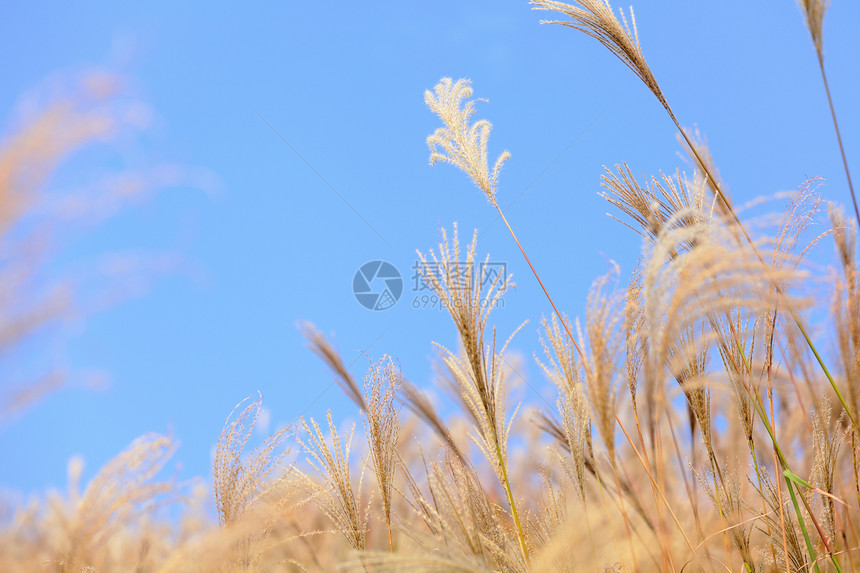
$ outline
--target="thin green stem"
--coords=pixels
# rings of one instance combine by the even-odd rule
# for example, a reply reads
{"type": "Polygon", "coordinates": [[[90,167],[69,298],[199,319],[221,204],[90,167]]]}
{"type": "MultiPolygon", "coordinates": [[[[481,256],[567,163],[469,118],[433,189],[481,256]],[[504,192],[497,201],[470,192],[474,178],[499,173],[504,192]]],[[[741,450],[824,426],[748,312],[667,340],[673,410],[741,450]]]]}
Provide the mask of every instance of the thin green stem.
{"type": "Polygon", "coordinates": [[[820,573],[820,569],[817,562],[814,549],[808,534],[805,523],[801,517],[801,513],[791,481],[788,477],[784,477],[793,505],[798,518],[799,523],[807,548],[809,554],[812,560],[814,568],[817,573],[820,573]]]}
{"type": "MultiPolygon", "coordinates": [[[[834,563],[837,570],[842,573],[841,566],[835,558],[835,549],[827,539],[810,506],[805,497],[801,495],[801,499],[822,541],[829,556],[834,563]]],[[[786,468],[783,473],[784,476],[792,481],[797,485],[806,487],[810,489],[815,489],[810,483],[804,480],[786,468]]]]}
{"type": "Polygon", "coordinates": [[[801,333],[815,357],[822,370],[826,376],[838,398],[843,406],[851,421],[852,425],[856,425],[855,419],[842,394],[838,388],[834,380],[824,362],[821,356],[820,356],[801,322],[797,319],[796,323],[801,333]]]}

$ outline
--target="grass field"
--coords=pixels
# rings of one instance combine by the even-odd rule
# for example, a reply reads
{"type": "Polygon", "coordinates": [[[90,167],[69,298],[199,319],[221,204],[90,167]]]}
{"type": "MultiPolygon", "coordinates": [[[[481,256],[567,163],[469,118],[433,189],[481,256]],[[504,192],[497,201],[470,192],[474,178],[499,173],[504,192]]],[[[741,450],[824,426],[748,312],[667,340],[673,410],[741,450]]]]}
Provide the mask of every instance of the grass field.
{"type": "MultiPolygon", "coordinates": [[[[685,127],[646,61],[632,9],[616,11],[600,0],[583,0],[573,5],[539,0],[531,3],[544,16],[600,42],[645,84],[677,128],[678,142],[694,169],[640,176],[625,164],[607,168],[602,177],[605,197],[618,221],[642,235],[643,253],[633,276],[623,278],[617,268],[594,280],[584,317],[570,319],[550,296],[559,285],[545,284],[526,251],[519,247],[547,302],[539,365],[557,388],[556,409],[519,408],[508,396],[512,373],[505,356],[514,332],[496,332],[492,314],[510,279],[476,280],[476,269],[485,258],[475,234],[451,224],[438,245],[419,254],[424,279],[446,307],[460,337],[457,348],[438,347],[438,384],[456,404],[460,415],[442,415],[424,391],[403,377],[395,359],[383,355],[356,381],[332,344],[310,323],[302,327],[309,347],[330,368],[340,386],[361,412],[363,425],[349,432],[335,419],[305,419],[275,432],[253,450],[249,445],[263,402],[254,396],[238,404],[227,419],[215,453],[211,487],[162,477],[176,444],[172,436],[143,435],[82,485],[77,461],[69,462],[69,488],[5,512],[0,533],[0,571],[81,573],[219,571],[683,571],[860,571],[860,290],[856,238],[860,217],[856,201],[842,209],[819,194],[817,180],[798,181],[796,190],[753,208],[734,202],[701,133],[685,127]],[[826,277],[806,260],[811,248],[833,253],[831,275],[826,277]]],[[[43,262],[32,254],[32,200],[55,165],[78,146],[115,129],[115,118],[100,103],[111,97],[107,84],[95,83],[84,98],[50,107],[22,130],[6,137],[0,155],[0,230],[13,256],[2,261],[4,315],[0,341],[9,351],[64,312],[66,299],[60,289],[35,298],[26,280],[43,262]]],[[[444,163],[462,170],[500,215],[517,247],[521,242],[496,198],[508,152],[488,158],[491,123],[479,118],[470,81],[445,78],[425,93],[425,105],[439,118],[439,128],[427,138],[431,164],[444,163]]],[[[854,192],[825,72],[823,23],[827,1],[801,2],[824,86],[852,200],[854,192]]],[[[2,403],[4,418],[17,415],[56,385],[49,372],[2,403]]]]}

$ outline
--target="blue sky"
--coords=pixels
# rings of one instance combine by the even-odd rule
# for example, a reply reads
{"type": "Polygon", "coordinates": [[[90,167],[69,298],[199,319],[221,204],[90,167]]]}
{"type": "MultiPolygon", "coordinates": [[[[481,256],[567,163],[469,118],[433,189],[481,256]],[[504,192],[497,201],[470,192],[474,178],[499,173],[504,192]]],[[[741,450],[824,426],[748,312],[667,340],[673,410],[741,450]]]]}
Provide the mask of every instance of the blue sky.
{"type": "MultiPolygon", "coordinates": [[[[35,1],[0,8],[0,50],[7,55],[0,90],[0,127],[13,127],[23,93],[39,89],[50,75],[68,77],[97,68],[124,76],[129,93],[154,111],[151,129],[107,155],[108,168],[178,165],[207,184],[173,184],[104,223],[73,233],[74,239],[57,251],[56,271],[118,251],[181,259],[178,269],[157,277],[145,294],[61,328],[61,351],[33,349],[42,360],[57,360],[74,372],[105,371],[110,382],[99,391],[84,387],[82,374],[0,432],[0,485],[32,492],[64,485],[67,459],[82,454],[89,475],[138,435],[151,431],[170,432],[182,442],[173,466],[180,477],[209,476],[210,452],[234,404],[260,390],[273,427],[306,415],[355,419],[356,411],[338,391],[324,366],[305,348],[295,323],[308,319],[333,337],[355,376],[362,380],[369,360],[389,354],[399,361],[406,376],[423,386],[432,384],[433,341],[455,347],[455,330],[442,311],[412,309],[411,275],[416,251],[436,246],[440,229],[457,221],[464,235],[480,228],[479,251],[506,265],[518,286],[491,319],[504,337],[527,319],[512,348],[524,358],[518,370],[528,382],[516,395],[526,402],[555,401],[534,360],[539,320],[551,311],[512,240],[486,200],[463,174],[448,166],[429,167],[425,139],[438,125],[423,103],[423,92],[444,76],[472,78],[479,116],[494,123],[490,152],[512,151],[499,188],[500,201],[558,305],[570,315],[582,315],[589,284],[615,260],[627,277],[642,247],[637,236],[605,216],[608,207],[598,195],[602,166],[627,161],[636,173],[682,168],[672,123],[638,79],[595,42],[566,28],[543,26],[526,1],[410,3],[262,2],[247,3],[93,2],[74,5],[35,1]],[[364,262],[389,260],[404,276],[404,294],[393,308],[375,313],[360,306],[352,294],[353,275],[364,262]]],[[[846,205],[848,194],[810,39],[795,2],[733,3],[643,0],[634,4],[644,53],[681,122],[701,128],[736,202],[796,188],[809,176],[826,177],[821,193],[846,205]]],[[[860,5],[836,0],[825,21],[826,63],[851,165],[860,165],[860,114],[857,107],[860,5]]],[[[105,168],[103,153],[70,157],[62,173],[68,178],[105,168]]]]}

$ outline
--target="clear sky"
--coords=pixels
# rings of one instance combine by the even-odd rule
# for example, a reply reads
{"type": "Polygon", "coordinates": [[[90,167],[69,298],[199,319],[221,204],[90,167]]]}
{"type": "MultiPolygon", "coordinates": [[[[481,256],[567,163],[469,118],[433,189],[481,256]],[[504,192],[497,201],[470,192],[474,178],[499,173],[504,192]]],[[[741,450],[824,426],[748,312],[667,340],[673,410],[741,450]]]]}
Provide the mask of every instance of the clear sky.
{"type": "MultiPolygon", "coordinates": [[[[424,387],[432,383],[433,340],[454,348],[456,332],[444,312],[413,308],[415,250],[435,247],[440,229],[457,221],[467,237],[480,228],[479,251],[504,264],[518,285],[492,319],[503,338],[528,319],[512,346],[524,359],[516,367],[529,384],[515,391],[517,399],[532,403],[555,399],[534,360],[539,320],[551,311],[509,235],[486,200],[462,173],[444,164],[429,168],[425,138],[438,126],[422,95],[444,76],[472,78],[479,115],[495,124],[489,145],[493,157],[506,148],[513,154],[501,178],[499,196],[509,218],[558,305],[571,316],[582,316],[589,284],[615,259],[628,277],[642,248],[638,236],[605,216],[609,206],[598,195],[602,166],[627,161],[636,173],[683,168],[671,122],[646,88],[598,43],[567,28],[543,26],[525,1],[343,2],[6,2],[0,10],[0,53],[5,54],[0,88],[0,125],[4,132],[14,125],[22,94],[38,89],[54,73],[67,78],[94,68],[123,75],[130,93],[154,111],[152,127],[104,166],[87,156],[70,158],[66,174],[127,166],[178,165],[208,184],[170,185],[104,223],[81,232],[58,252],[57,269],[118,251],[181,258],[180,267],[156,278],[145,294],[63,327],[61,350],[31,349],[45,360],[58,360],[74,374],[69,384],[0,431],[0,485],[26,492],[64,486],[67,460],[78,453],[87,461],[86,477],[138,435],[149,431],[170,432],[182,442],[173,466],[180,477],[209,476],[211,451],[234,404],[260,390],[273,427],[331,408],[338,419],[355,419],[356,411],[338,391],[325,367],[305,348],[295,323],[308,319],[334,338],[356,378],[363,379],[368,362],[387,353],[397,359],[408,377],[424,387]],[[354,275],[364,262],[387,260],[404,275],[402,298],[388,310],[368,311],[352,295],[354,275]],[[84,372],[104,371],[110,380],[103,389],[86,388],[84,372]]],[[[811,42],[796,2],[691,2],[687,0],[639,0],[634,6],[645,56],[682,123],[701,128],[736,202],[796,188],[809,176],[823,176],[823,195],[847,205],[848,193],[811,42]]],[[[859,38],[860,4],[852,0],[834,0],[824,23],[826,63],[849,157],[860,180],[859,38]]]]}

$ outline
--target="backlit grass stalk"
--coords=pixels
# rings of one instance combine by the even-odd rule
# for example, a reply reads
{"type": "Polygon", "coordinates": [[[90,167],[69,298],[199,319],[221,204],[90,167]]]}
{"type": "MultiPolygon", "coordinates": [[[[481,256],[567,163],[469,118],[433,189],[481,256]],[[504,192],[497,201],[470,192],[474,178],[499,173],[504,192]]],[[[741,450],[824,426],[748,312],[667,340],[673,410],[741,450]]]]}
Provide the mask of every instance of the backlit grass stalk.
{"type": "Polygon", "coordinates": [[[471,118],[475,111],[475,100],[467,100],[472,94],[471,83],[463,78],[454,82],[449,78],[443,78],[433,91],[425,91],[425,101],[432,111],[442,119],[444,125],[426,139],[431,151],[430,161],[431,165],[439,161],[451,164],[463,170],[481,190],[497,211],[508,229],[557,316],[566,330],[578,353],[584,358],[583,353],[535,269],[498,203],[496,196],[498,177],[504,164],[511,156],[507,150],[500,154],[490,172],[487,146],[491,128],[490,121],[481,120],[471,123],[471,118]]]}
{"type": "Polygon", "coordinates": [[[365,401],[367,408],[365,415],[365,429],[372,463],[377,480],[388,537],[390,551],[394,553],[394,548],[391,529],[392,490],[397,461],[397,444],[400,432],[400,425],[395,400],[399,386],[400,376],[394,363],[388,358],[384,358],[371,367],[365,381],[365,401]]]}
{"type": "MultiPolygon", "coordinates": [[[[705,175],[722,211],[732,219],[743,237],[760,260],[764,261],[755,244],[720,185],[708,164],[699,152],[696,145],[682,127],[649,67],[641,50],[635,18],[631,7],[629,25],[624,10],[620,11],[621,21],[614,14],[607,0],[581,0],[574,5],[548,0],[532,0],[532,4],[539,10],[557,11],[569,17],[571,21],[547,21],[541,22],[567,26],[596,39],[607,48],[640,78],[663,106],[685,142],[699,167],[705,175]]],[[[808,335],[799,317],[789,308],[791,315],[803,334],[806,342],[815,354],[822,369],[851,421],[855,424],[855,416],[846,402],[808,335]]],[[[779,285],[774,283],[776,290],[781,293],[779,285]]],[[[860,223],[860,211],[857,211],[858,221],[860,223]]]]}
{"type": "MultiPolygon", "coordinates": [[[[635,19],[631,8],[632,34],[623,10],[621,14],[623,25],[615,16],[608,3],[598,0],[582,0],[575,6],[548,0],[534,0],[533,4],[539,9],[558,11],[570,17],[571,21],[553,23],[565,25],[585,33],[596,39],[627,65],[646,85],[660,102],[669,115],[699,166],[706,176],[722,210],[733,220],[760,261],[764,264],[764,260],[725,194],[695,144],[681,126],[648,66],[641,51],[635,19]]],[[[789,308],[790,313],[850,419],[856,427],[854,415],[809,336],[800,318],[789,308]]],[[[811,553],[812,549],[798,509],[798,516],[811,553]]],[[[816,42],[822,73],[824,74],[819,38],[816,42]]],[[[828,99],[838,134],[838,130],[828,88],[828,99]]],[[[778,294],[783,294],[780,287],[774,280],[774,286],[778,294]]],[[[840,137],[843,162],[848,172],[840,137]]],[[[855,199],[854,204],[859,224],[860,218],[855,199]]],[[[794,495],[791,483],[787,485],[794,500],[794,495]]],[[[816,37],[815,31],[810,23],[814,41],[816,37]]],[[[840,568],[834,557],[834,564],[840,568]]],[[[818,25],[820,38],[820,20],[818,25]]]]}
{"type": "Polygon", "coordinates": [[[419,252],[421,275],[443,303],[457,327],[463,349],[462,355],[457,355],[440,346],[442,360],[452,377],[452,389],[473,421],[477,432],[474,441],[490,462],[505,492],[517,533],[523,561],[529,563],[529,550],[515,499],[508,469],[507,447],[513,416],[508,420],[506,416],[505,374],[502,369],[504,353],[516,330],[498,352],[495,331],[485,350],[485,333],[489,314],[510,284],[510,276],[496,275],[484,291],[485,277],[476,276],[476,247],[477,231],[466,253],[466,261],[461,261],[459,241],[455,224],[451,241],[443,229],[438,255],[432,251],[427,256],[419,252]]]}
{"type": "Polygon", "coordinates": [[[804,12],[805,18],[816,53],[818,63],[837,139],[855,214],[858,225],[860,225],[860,211],[854,190],[837,118],[824,66],[823,37],[823,22],[830,0],[800,0],[799,4],[804,12]]]}

